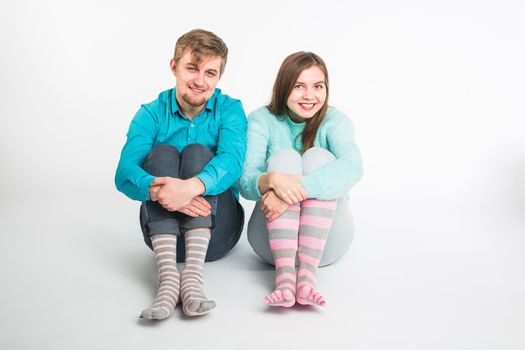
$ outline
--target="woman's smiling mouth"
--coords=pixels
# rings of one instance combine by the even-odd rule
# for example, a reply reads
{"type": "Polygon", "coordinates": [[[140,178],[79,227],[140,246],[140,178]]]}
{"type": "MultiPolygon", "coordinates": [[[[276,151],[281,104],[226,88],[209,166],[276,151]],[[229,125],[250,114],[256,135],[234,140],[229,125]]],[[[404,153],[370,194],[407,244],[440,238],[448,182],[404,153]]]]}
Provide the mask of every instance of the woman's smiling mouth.
{"type": "Polygon", "coordinates": [[[299,106],[301,106],[301,108],[308,111],[313,109],[315,107],[315,103],[299,103],[299,106]]]}

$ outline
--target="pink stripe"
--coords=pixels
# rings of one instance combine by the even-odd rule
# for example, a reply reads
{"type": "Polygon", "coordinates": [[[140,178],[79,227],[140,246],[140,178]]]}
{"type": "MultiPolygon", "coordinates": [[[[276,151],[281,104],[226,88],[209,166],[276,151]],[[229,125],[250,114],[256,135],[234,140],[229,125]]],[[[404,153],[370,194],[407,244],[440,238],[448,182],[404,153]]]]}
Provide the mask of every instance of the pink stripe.
{"type": "Polygon", "coordinates": [[[310,225],[316,227],[325,229],[329,229],[330,228],[332,223],[332,219],[330,218],[317,217],[315,216],[301,215],[300,220],[300,224],[303,225],[310,225]]]}
{"type": "Polygon", "coordinates": [[[272,221],[267,221],[267,227],[269,230],[276,229],[286,229],[297,230],[298,228],[298,221],[293,219],[290,219],[278,218],[272,221]]]}
{"type": "Polygon", "coordinates": [[[310,270],[306,269],[302,268],[304,269],[299,269],[298,273],[298,277],[305,276],[307,276],[314,281],[316,281],[316,274],[312,273],[310,270]]]}
{"type": "Polygon", "coordinates": [[[279,259],[275,259],[275,265],[276,267],[287,266],[295,266],[295,263],[296,259],[294,258],[277,258],[279,259]]]}
{"type": "Polygon", "coordinates": [[[300,263],[301,262],[305,262],[315,266],[318,266],[319,262],[320,261],[307,255],[303,253],[299,253],[298,255],[300,263]]]}
{"type": "Polygon", "coordinates": [[[308,236],[300,236],[299,239],[299,245],[304,246],[315,249],[323,249],[325,245],[326,241],[325,239],[321,239],[308,236]]]}
{"type": "Polygon", "coordinates": [[[279,285],[276,285],[276,288],[280,289],[285,288],[290,288],[290,289],[295,291],[296,286],[293,284],[287,283],[283,283],[279,285]]]}
{"type": "Polygon", "coordinates": [[[293,249],[298,247],[297,240],[295,239],[270,239],[269,241],[270,247],[272,250],[277,249],[283,249],[288,248],[293,249]]]}
{"type": "Polygon", "coordinates": [[[299,282],[298,282],[296,286],[297,290],[298,289],[305,285],[309,286],[313,286],[312,285],[310,282],[303,280],[299,282]]]}
{"type": "Polygon", "coordinates": [[[327,200],[329,201],[312,199],[308,199],[302,202],[301,201],[301,206],[304,207],[319,208],[323,208],[335,210],[337,206],[337,201],[333,200],[327,200]]]}
{"type": "Polygon", "coordinates": [[[296,278],[295,274],[289,273],[283,273],[277,276],[276,275],[275,282],[276,286],[281,280],[285,279],[289,279],[295,282],[296,278]]]}

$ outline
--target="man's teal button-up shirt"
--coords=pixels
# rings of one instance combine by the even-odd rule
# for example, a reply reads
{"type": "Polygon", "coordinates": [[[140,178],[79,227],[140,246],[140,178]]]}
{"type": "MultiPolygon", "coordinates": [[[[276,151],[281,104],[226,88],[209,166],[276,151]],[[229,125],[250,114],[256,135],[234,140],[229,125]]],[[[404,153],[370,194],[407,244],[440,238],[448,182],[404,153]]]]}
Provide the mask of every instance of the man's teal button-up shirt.
{"type": "Polygon", "coordinates": [[[238,192],[236,181],[240,177],[245,158],[246,144],[246,116],[240,101],[221,93],[221,89],[216,89],[203,110],[192,121],[185,117],[180,110],[176,98],[175,89],[171,89],[161,93],[155,101],[142,105],[132,121],[127,134],[127,141],[124,145],[116,173],[115,180],[116,188],[131,199],[143,201],[149,200],[149,187],[155,176],[148,174],[142,167],[143,162],[152,148],[160,144],[168,144],[174,146],[181,152],[189,144],[201,144],[207,147],[216,155],[196,177],[202,181],[206,189],[204,195],[217,195],[231,188],[238,199],[238,192]]]}

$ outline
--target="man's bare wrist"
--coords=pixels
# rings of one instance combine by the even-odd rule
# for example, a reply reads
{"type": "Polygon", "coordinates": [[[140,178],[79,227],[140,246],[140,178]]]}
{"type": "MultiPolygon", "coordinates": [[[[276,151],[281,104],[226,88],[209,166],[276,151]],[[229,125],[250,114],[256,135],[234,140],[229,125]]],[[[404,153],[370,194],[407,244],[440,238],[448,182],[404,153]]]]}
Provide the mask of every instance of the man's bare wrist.
{"type": "Polygon", "coordinates": [[[205,192],[206,188],[204,184],[199,178],[195,177],[191,178],[187,180],[190,181],[193,197],[203,194],[205,192]]]}

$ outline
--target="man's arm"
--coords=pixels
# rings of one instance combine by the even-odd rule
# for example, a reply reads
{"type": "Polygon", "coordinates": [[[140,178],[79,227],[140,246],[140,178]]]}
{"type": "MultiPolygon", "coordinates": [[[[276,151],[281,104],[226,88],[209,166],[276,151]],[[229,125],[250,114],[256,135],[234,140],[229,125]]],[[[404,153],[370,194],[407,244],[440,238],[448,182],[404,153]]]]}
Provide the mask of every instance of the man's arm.
{"type": "Polygon", "coordinates": [[[146,172],[142,167],[144,160],[151,149],[158,131],[158,118],[143,105],[135,115],[130,125],[127,135],[127,140],[122,150],[115,177],[115,184],[117,189],[133,200],[144,201],[150,199],[149,190],[150,183],[156,178],[146,172]]]}
{"type": "Polygon", "coordinates": [[[235,101],[224,109],[221,116],[222,122],[219,131],[217,150],[216,155],[203,169],[196,177],[204,184],[205,188],[204,195],[217,195],[229,189],[234,183],[240,177],[245,158],[246,146],[246,130],[247,126],[246,117],[242,106],[239,101],[235,101]]]}
{"type": "Polygon", "coordinates": [[[166,209],[170,211],[181,211],[188,207],[194,198],[204,193],[204,185],[198,178],[192,178],[185,180],[169,177],[157,177],[151,184],[150,192],[152,195],[152,200],[156,200],[166,209]],[[155,190],[158,186],[159,190],[155,190]]]}

